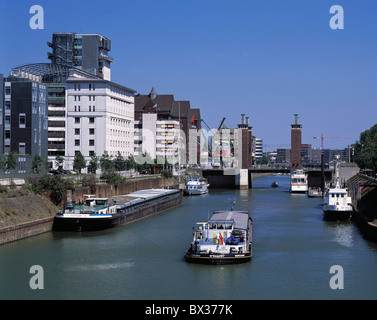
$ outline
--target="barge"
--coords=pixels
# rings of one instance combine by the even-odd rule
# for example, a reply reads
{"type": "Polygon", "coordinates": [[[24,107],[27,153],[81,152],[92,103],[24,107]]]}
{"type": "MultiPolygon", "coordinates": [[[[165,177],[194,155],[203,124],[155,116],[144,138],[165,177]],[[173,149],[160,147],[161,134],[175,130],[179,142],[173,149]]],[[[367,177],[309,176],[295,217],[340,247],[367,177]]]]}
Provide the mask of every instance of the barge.
{"type": "Polygon", "coordinates": [[[87,196],[83,204],[70,203],[64,206],[61,212],[54,217],[53,231],[94,231],[107,229],[123,225],[178,206],[182,204],[182,191],[174,189],[148,189],[134,192],[130,194],[115,196],[111,198],[97,198],[93,196],[87,196]]]}
{"type": "Polygon", "coordinates": [[[187,262],[210,264],[234,264],[247,262],[251,260],[252,254],[252,220],[248,211],[232,211],[215,211],[210,219],[206,222],[198,222],[194,231],[194,236],[190,247],[187,249],[185,257],[187,262]]]}

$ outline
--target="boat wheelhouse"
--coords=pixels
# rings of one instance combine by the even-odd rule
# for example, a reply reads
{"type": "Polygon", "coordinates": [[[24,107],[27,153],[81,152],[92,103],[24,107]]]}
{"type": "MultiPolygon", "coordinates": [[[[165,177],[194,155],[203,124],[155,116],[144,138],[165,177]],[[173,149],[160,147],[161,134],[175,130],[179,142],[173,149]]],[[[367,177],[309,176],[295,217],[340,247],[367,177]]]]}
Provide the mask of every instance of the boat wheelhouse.
{"type": "Polygon", "coordinates": [[[248,211],[215,211],[210,219],[206,222],[198,222],[194,228],[194,234],[192,243],[186,252],[186,261],[189,262],[209,264],[229,264],[242,263],[250,261],[252,256],[252,220],[248,211]]]}
{"type": "Polygon", "coordinates": [[[293,193],[306,193],[308,190],[308,177],[304,170],[299,169],[301,170],[295,170],[291,172],[290,185],[290,192],[293,193]]]}
{"type": "Polygon", "coordinates": [[[185,188],[185,193],[189,195],[199,195],[203,194],[208,193],[208,184],[206,180],[202,178],[198,175],[191,175],[193,176],[188,176],[186,181],[185,188]]]}

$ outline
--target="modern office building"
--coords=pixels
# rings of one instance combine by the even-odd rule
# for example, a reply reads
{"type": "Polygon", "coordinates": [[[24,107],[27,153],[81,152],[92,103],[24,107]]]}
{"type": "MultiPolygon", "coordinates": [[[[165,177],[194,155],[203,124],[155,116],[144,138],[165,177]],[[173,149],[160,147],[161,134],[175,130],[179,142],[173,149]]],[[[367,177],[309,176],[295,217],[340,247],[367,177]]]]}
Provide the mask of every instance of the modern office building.
{"type": "Polygon", "coordinates": [[[30,173],[29,169],[31,161],[36,155],[40,156],[44,163],[47,159],[47,140],[48,124],[47,101],[48,90],[45,85],[31,80],[10,75],[7,79],[0,75],[0,81],[2,89],[0,90],[1,110],[1,142],[2,148],[1,153],[7,155],[11,153],[17,154],[18,166],[18,173],[30,173]]]}
{"type": "Polygon", "coordinates": [[[111,80],[111,63],[115,61],[108,54],[111,49],[111,40],[101,35],[95,34],[88,34],[66,33],[55,32],[52,36],[52,42],[47,42],[48,46],[52,48],[52,53],[48,51],[48,58],[51,60],[52,64],[71,66],[93,74],[106,80],[111,80]]]}
{"type": "Polygon", "coordinates": [[[65,157],[66,147],[66,103],[65,99],[66,95],[66,81],[69,75],[70,69],[82,70],[108,81],[111,81],[111,63],[115,60],[107,54],[111,49],[111,41],[106,37],[96,34],[88,34],[66,33],[55,32],[52,36],[52,42],[47,42],[48,46],[52,48],[52,53],[47,54],[52,63],[35,63],[18,66],[13,69],[14,73],[19,77],[24,78],[28,78],[33,81],[41,82],[48,87],[48,158],[50,162],[54,164],[57,156],[65,157]]]}
{"type": "Polygon", "coordinates": [[[291,169],[301,169],[301,160],[302,130],[302,126],[299,122],[299,118],[298,114],[295,114],[294,124],[291,125],[291,169]]]}
{"type": "Polygon", "coordinates": [[[247,169],[251,167],[252,163],[253,143],[252,128],[249,123],[249,117],[245,117],[245,114],[241,114],[241,122],[236,129],[230,128],[221,128],[215,132],[212,138],[212,166],[217,167],[228,168],[247,169]]]}
{"type": "Polygon", "coordinates": [[[141,120],[135,122],[134,144],[135,146],[134,155],[138,162],[143,162],[142,156],[148,153],[152,159],[157,159],[159,164],[164,164],[166,161],[170,164],[176,164],[183,163],[185,158],[185,152],[183,155],[179,152],[184,149],[181,144],[183,143],[183,136],[181,136],[180,127],[180,123],[175,120],[157,120],[157,113],[146,113],[141,115],[141,120]]]}
{"type": "Polygon", "coordinates": [[[66,83],[66,110],[67,114],[66,131],[65,169],[73,169],[73,161],[76,153],[81,152],[88,162],[94,155],[101,157],[106,150],[110,156],[114,157],[120,152],[122,156],[126,158],[134,153],[134,90],[128,88],[77,69],[72,69],[66,83]]]}
{"type": "MultiPolygon", "coordinates": [[[[157,94],[153,87],[151,91],[148,95],[141,95],[139,94],[135,96],[135,132],[143,128],[146,124],[143,118],[144,114],[156,114],[156,121],[168,121],[173,120],[178,122],[181,130],[182,130],[183,142],[186,154],[186,159],[185,163],[190,164],[198,164],[200,161],[200,136],[197,134],[201,128],[201,122],[200,109],[196,108],[191,108],[190,101],[175,101],[173,94],[157,94]],[[190,133],[197,133],[195,134],[190,137],[190,133]]],[[[138,137],[136,143],[139,144],[141,140],[138,137]]]]}
{"type": "Polygon", "coordinates": [[[253,147],[254,151],[253,151],[255,160],[263,157],[263,139],[254,137],[253,142],[253,147]]]}

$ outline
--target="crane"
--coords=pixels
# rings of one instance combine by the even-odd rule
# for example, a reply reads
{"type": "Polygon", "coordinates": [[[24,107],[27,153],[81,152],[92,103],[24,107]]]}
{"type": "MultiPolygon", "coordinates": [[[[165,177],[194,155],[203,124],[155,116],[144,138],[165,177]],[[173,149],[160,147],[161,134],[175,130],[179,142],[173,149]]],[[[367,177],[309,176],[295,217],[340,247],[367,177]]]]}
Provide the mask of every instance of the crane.
{"type": "Polygon", "coordinates": [[[324,143],[324,139],[350,139],[350,137],[324,137],[323,134],[322,132],[321,137],[313,137],[313,139],[321,139],[321,148],[323,151],[324,143]]]}

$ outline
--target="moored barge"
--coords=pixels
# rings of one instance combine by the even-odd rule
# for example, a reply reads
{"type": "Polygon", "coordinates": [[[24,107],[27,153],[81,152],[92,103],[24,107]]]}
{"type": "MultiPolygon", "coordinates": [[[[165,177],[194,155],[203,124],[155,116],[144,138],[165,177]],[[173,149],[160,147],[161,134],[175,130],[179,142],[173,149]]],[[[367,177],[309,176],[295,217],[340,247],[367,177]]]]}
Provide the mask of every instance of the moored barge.
{"type": "Polygon", "coordinates": [[[83,204],[70,203],[64,206],[61,212],[55,216],[53,227],[53,231],[91,231],[102,230],[126,224],[175,207],[181,205],[182,201],[182,191],[174,189],[148,189],[134,192],[130,194],[115,196],[111,198],[96,198],[93,196],[88,196],[85,200],[83,204]]]}
{"type": "Polygon", "coordinates": [[[192,243],[186,252],[186,262],[209,264],[231,264],[242,263],[250,261],[252,256],[252,220],[248,211],[215,211],[210,219],[206,222],[197,222],[192,243]]]}

